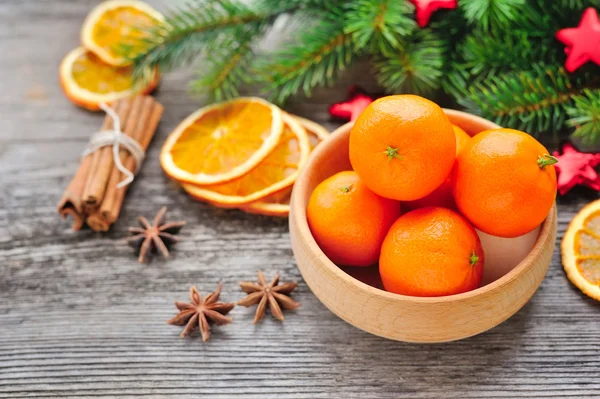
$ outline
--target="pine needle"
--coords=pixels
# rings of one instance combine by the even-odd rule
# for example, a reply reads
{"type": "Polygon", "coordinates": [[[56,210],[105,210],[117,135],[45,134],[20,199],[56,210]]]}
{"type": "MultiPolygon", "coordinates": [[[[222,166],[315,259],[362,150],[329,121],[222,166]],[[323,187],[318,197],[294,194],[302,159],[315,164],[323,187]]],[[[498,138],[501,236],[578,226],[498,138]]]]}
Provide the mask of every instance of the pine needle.
{"type": "Polygon", "coordinates": [[[532,134],[558,129],[565,126],[566,114],[565,110],[573,101],[575,96],[579,95],[584,88],[582,79],[571,78],[563,68],[550,68],[540,64],[527,71],[513,72],[502,74],[485,79],[481,82],[470,87],[458,101],[470,111],[490,119],[502,126],[508,126],[526,131],[532,134]]]}
{"type": "Polygon", "coordinates": [[[396,54],[385,56],[375,57],[375,65],[377,81],[389,92],[399,92],[406,93],[427,94],[440,87],[440,79],[443,74],[445,43],[429,30],[418,30],[414,35],[407,40],[402,41],[396,54]]]}
{"type": "Polygon", "coordinates": [[[388,48],[398,49],[400,45],[400,38],[409,35],[417,26],[414,20],[414,7],[411,3],[397,0],[356,0],[348,2],[345,6],[345,15],[344,32],[351,35],[358,51],[368,49],[373,52],[385,52],[388,48]]]}
{"type": "Polygon", "coordinates": [[[572,118],[568,121],[568,125],[576,128],[573,136],[582,138],[583,144],[596,144],[600,139],[600,89],[590,90],[585,89],[580,96],[573,96],[574,104],[566,108],[566,113],[572,118]]]}

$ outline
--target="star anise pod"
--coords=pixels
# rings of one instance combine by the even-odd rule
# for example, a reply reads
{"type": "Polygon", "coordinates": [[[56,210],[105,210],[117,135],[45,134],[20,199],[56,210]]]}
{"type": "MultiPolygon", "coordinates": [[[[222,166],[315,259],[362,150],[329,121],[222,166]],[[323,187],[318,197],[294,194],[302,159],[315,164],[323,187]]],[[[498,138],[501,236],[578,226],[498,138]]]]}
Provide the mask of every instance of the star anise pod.
{"type": "Polygon", "coordinates": [[[259,269],[258,274],[258,283],[250,282],[241,282],[240,285],[243,291],[249,294],[236,304],[247,307],[258,304],[253,323],[255,324],[264,317],[268,305],[273,316],[282,322],[284,318],[281,307],[290,310],[299,308],[300,304],[286,295],[293,291],[297,287],[297,283],[283,283],[279,286],[279,274],[276,274],[271,282],[267,283],[264,274],[259,269]]]}
{"type": "Polygon", "coordinates": [[[218,302],[222,287],[222,283],[219,283],[216,291],[212,292],[203,299],[195,286],[190,287],[190,297],[191,303],[176,301],[175,305],[181,311],[166,323],[181,326],[186,325],[179,337],[183,338],[190,334],[198,326],[202,336],[202,341],[206,342],[210,337],[210,328],[209,321],[219,325],[229,324],[233,320],[225,315],[234,308],[235,303],[228,303],[218,302]]]}
{"type": "Polygon", "coordinates": [[[179,239],[176,235],[186,223],[186,221],[180,221],[165,223],[165,215],[167,211],[167,207],[162,207],[155,217],[152,225],[145,217],[141,216],[137,217],[142,227],[129,227],[129,232],[134,235],[131,237],[127,238],[127,243],[139,252],[138,262],[143,263],[149,253],[159,250],[166,259],[169,255],[168,247],[173,244],[177,243],[179,239]]]}

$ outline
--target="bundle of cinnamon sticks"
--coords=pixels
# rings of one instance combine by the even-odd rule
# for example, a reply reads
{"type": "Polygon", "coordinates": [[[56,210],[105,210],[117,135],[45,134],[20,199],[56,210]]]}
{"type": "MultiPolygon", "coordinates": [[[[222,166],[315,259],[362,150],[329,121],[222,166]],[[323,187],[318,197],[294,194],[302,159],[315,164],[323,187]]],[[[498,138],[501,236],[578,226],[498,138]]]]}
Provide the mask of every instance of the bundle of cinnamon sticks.
{"type": "MultiPolygon", "coordinates": [[[[107,231],[118,218],[128,186],[118,187],[119,183],[126,177],[114,164],[112,145],[102,147],[91,153],[84,156],[75,175],[66,189],[58,205],[58,212],[64,218],[70,215],[73,219],[72,229],[79,230],[86,224],[94,231],[107,231]]],[[[120,120],[122,132],[137,141],[145,152],[153,137],[163,112],[163,106],[150,96],[137,95],[139,96],[122,99],[110,104],[120,120]]],[[[136,171],[136,160],[127,149],[121,148],[119,152],[120,161],[125,168],[132,172],[136,171]]],[[[114,129],[113,120],[108,114],[102,126],[102,131],[114,129]]]]}

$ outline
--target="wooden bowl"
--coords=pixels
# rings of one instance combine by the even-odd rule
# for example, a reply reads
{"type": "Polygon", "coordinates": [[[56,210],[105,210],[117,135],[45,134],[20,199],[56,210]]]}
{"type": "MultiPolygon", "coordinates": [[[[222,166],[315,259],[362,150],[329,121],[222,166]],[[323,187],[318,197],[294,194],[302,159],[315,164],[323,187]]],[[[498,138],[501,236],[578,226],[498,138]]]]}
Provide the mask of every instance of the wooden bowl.
{"type": "MultiPolygon", "coordinates": [[[[441,342],[461,339],[481,333],[497,325],[517,312],[533,295],[543,279],[550,263],[554,248],[557,226],[555,205],[551,211],[532,241],[533,247],[526,243],[527,236],[515,238],[507,245],[506,239],[500,239],[506,248],[529,246],[530,250],[518,264],[504,275],[473,291],[444,297],[415,297],[386,292],[355,279],[329,260],[316,243],[307,224],[306,208],[310,195],[315,187],[326,178],[340,171],[351,169],[348,154],[349,135],[352,124],[350,123],[339,128],[324,142],[317,147],[298,177],[293,191],[289,221],[292,247],[299,268],[306,283],[321,302],[342,319],[355,326],[373,334],[391,339],[410,342],[441,342]]],[[[499,126],[482,118],[454,110],[445,110],[451,121],[472,135],[484,130],[499,126]]],[[[486,267],[489,260],[486,253],[486,267]]]]}

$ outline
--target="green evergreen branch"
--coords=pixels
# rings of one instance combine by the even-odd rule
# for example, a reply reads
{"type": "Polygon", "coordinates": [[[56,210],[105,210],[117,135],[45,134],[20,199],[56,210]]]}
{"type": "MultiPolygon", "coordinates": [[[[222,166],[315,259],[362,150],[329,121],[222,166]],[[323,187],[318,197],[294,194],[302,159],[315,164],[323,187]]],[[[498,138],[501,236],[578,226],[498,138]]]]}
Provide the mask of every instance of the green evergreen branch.
{"type": "Polygon", "coordinates": [[[297,33],[298,44],[289,44],[284,48],[276,52],[265,62],[259,63],[257,70],[259,81],[265,84],[265,89],[272,101],[281,104],[290,96],[301,90],[309,97],[313,87],[331,84],[338,74],[350,64],[357,54],[354,52],[352,36],[344,33],[341,18],[329,18],[321,20],[297,33]]]}
{"type": "Polygon", "coordinates": [[[573,135],[582,138],[583,144],[592,144],[597,143],[600,139],[600,90],[586,90],[579,95],[573,97],[573,105],[567,106],[566,111],[571,118],[568,122],[569,126],[575,127],[576,129],[573,135]]]}
{"type": "Polygon", "coordinates": [[[344,27],[344,33],[352,35],[358,51],[367,48],[374,52],[385,52],[387,48],[397,49],[400,45],[400,37],[409,35],[417,26],[414,20],[414,8],[411,3],[397,0],[355,0],[345,4],[344,27]]]}
{"type": "Polygon", "coordinates": [[[513,21],[526,3],[526,0],[460,0],[459,6],[463,12],[468,22],[481,27],[485,31],[494,28],[501,27],[505,27],[513,21]]]}
{"type": "Polygon", "coordinates": [[[406,40],[401,41],[396,54],[387,56],[382,55],[375,58],[376,77],[379,84],[389,92],[399,92],[406,93],[427,94],[440,87],[440,79],[443,74],[444,58],[446,46],[445,42],[439,39],[431,30],[426,29],[418,31],[406,40]]]}
{"type": "Polygon", "coordinates": [[[214,45],[210,56],[204,60],[199,68],[198,78],[191,82],[191,89],[198,93],[208,93],[210,99],[216,101],[230,99],[239,95],[239,87],[251,81],[249,71],[254,55],[251,42],[262,32],[262,26],[258,24],[250,27],[239,27],[237,32],[229,36],[225,36],[214,45]]]}
{"type": "Polygon", "coordinates": [[[240,0],[210,0],[203,2],[197,0],[177,9],[173,9],[167,13],[165,21],[162,25],[148,30],[141,42],[142,47],[148,49],[131,59],[135,67],[134,72],[138,78],[145,69],[158,67],[163,72],[189,63],[197,57],[222,35],[234,35],[237,27],[252,24],[263,24],[272,22],[280,13],[297,8],[299,1],[282,2],[286,4],[274,6],[275,1],[254,2],[247,4],[240,0]]]}
{"type": "Polygon", "coordinates": [[[565,126],[566,112],[566,107],[572,104],[574,97],[580,94],[584,88],[584,84],[590,80],[579,78],[567,74],[563,68],[551,68],[540,64],[527,71],[511,72],[487,78],[463,91],[463,96],[459,97],[458,101],[469,110],[490,119],[503,126],[508,126],[527,131],[533,134],[541,132],[560,129],[565,126]]]}

